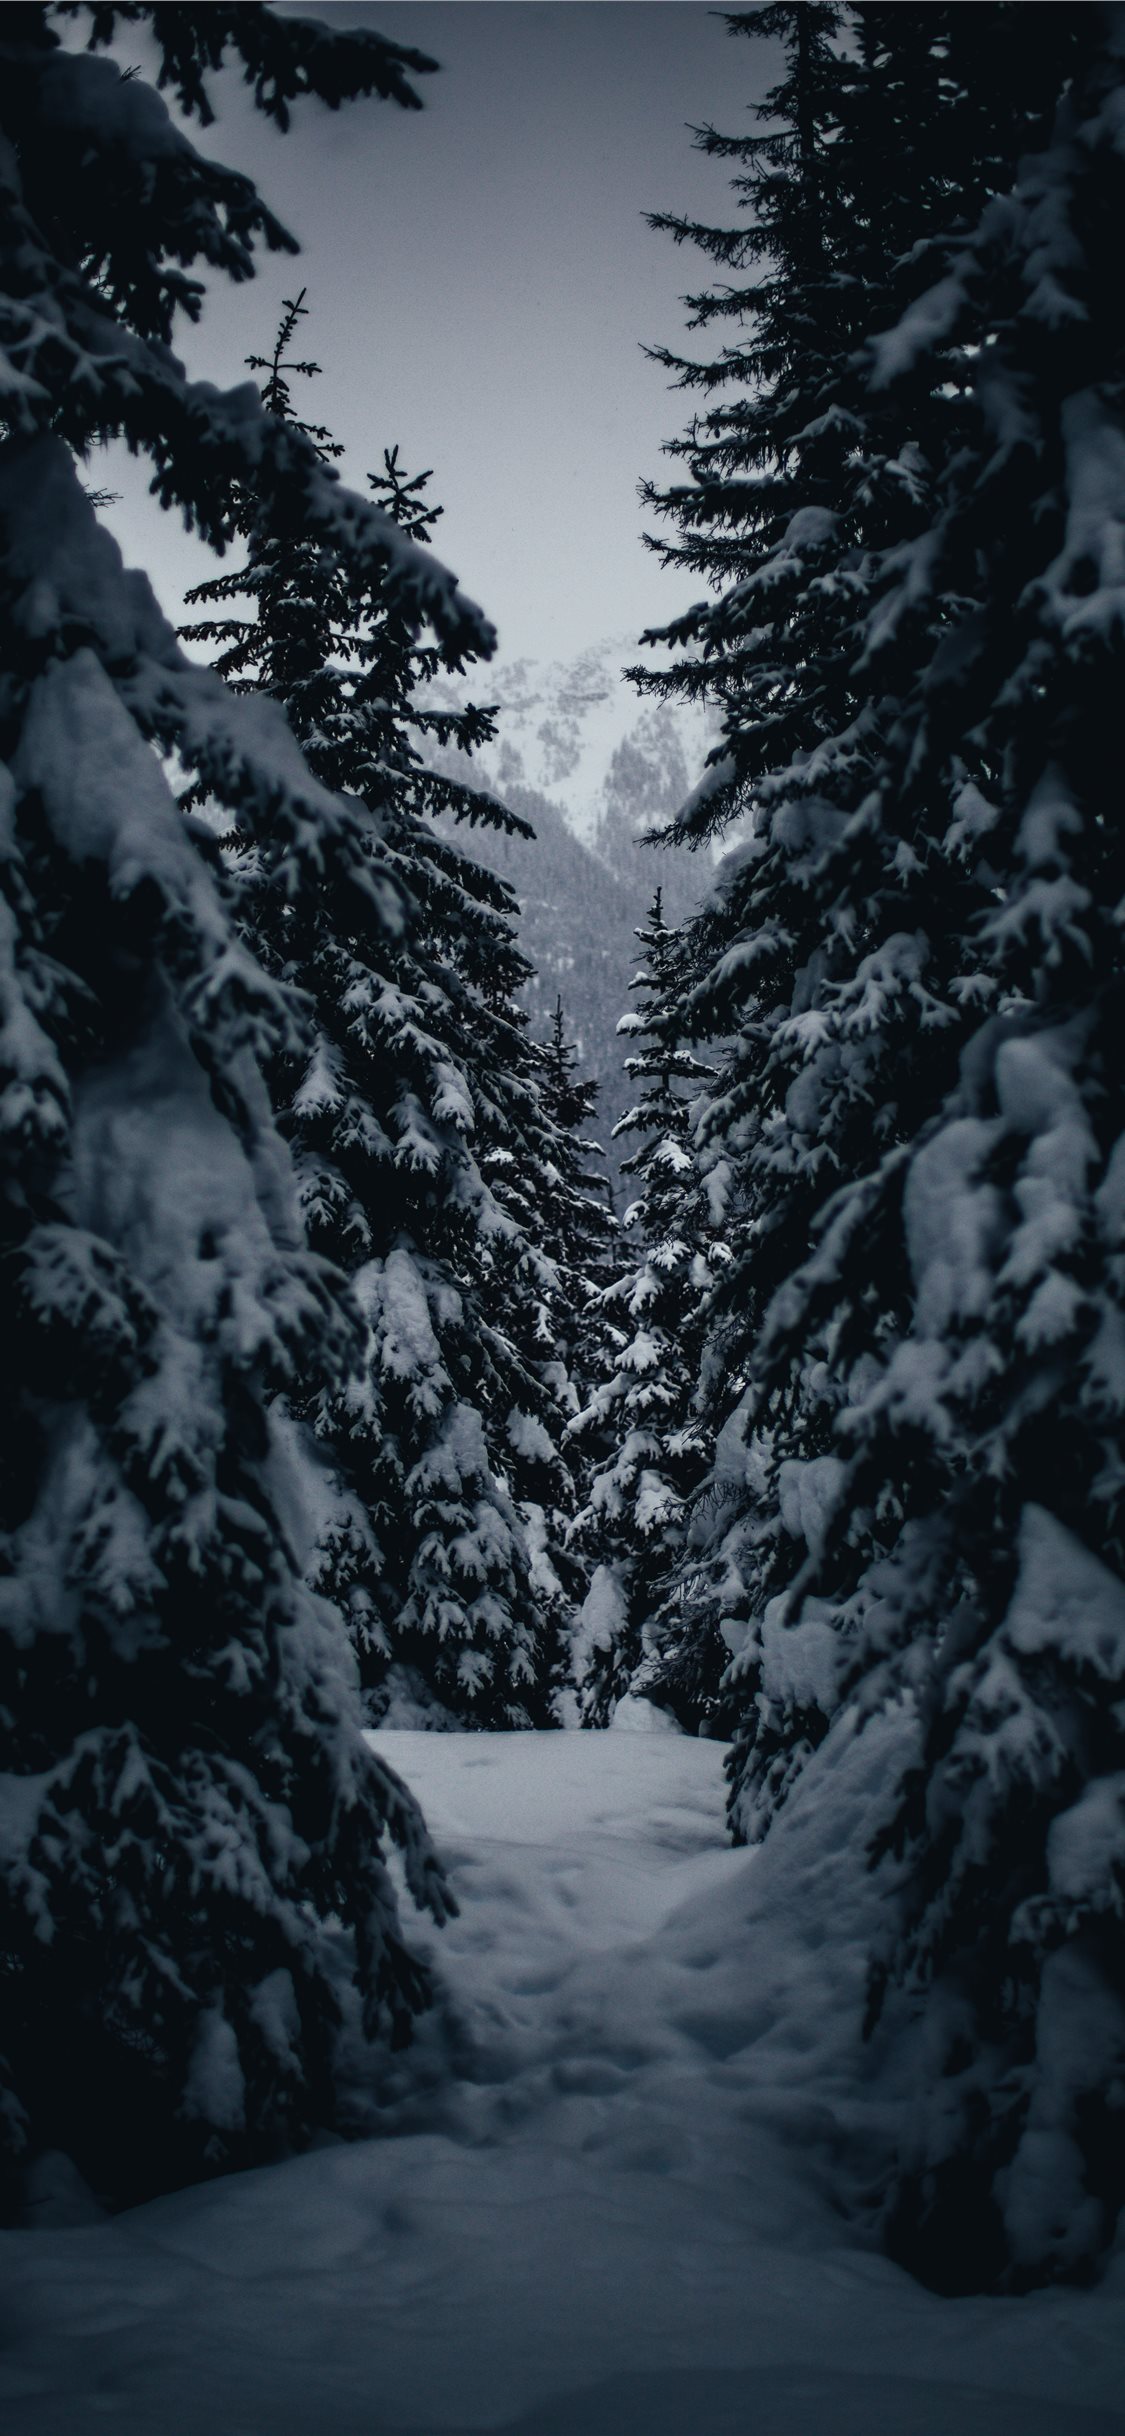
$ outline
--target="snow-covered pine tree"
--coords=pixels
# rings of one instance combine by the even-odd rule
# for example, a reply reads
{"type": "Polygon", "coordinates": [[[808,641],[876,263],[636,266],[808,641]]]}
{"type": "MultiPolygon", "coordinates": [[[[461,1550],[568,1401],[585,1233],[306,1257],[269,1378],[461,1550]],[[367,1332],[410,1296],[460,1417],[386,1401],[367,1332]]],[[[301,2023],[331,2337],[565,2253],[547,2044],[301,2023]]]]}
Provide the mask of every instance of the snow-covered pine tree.
{"type": "MultiPolygon", "coordinates": [[[[563,1141],[540,1105],[544,1064],[515,1000],[529,973],[514,936],[515,899],[432,815],[522,829],[491,797],[427,766],[427,743],[469,752],[493,732],[490,712],[433,708],[421,691],[440,665],[439,648],[421,642],[388,587],[358,582],[299,523],[258,535],[252,497],[238,510],[252,540],[245,565],[196,587],[193,601],[221,610],[186,629],[189,640],[217,645],[219,671],[282,704],[316,774],[356,804],[360,881],[372,867],[389,871],[406,912],[396,936],[361,914],[361,895],[336,884],[294,904],[280,853],[230,841],[242,923],[259,956],[302,989],[314,1015],[308,1045],[276,1063],[270,1078],[283,1129],[293,1144],[311,1239],[351,1275],[369,1325],[363,1363],[345,1386],[315,1404],[315,1427],[345,1494],[325,1515],[324,1584],[348,1606],[372,1711],[490,1728],[547,1722],[572,1608],[561,1536],[572,1497],[559,1442],[573,1403],[559,1349],[563,1284],[549,1255],[563,1141]]],[[[440,511],[425,498],[428,476],[407,476],[394,449],[372,487],[386,512],[415,545],[426,545],[440,511]]],[[[269,410],[295,423],[291,379],[320,369],[288,353],[305,310],[301,296],[287,304],[271,357],[257,358],[269,410]]],[[[324,426],[298,423],[321,452],[335,450],[324,426]]]]}
{"type": "MultiPolygon", "coordinates": [[[[525,1350],[553,1396],[553,1426],[563,1464],[548,1505],[523,1502],[535,1561],[536,1584],[548,1626],[552,1660],[552,1715],[559,1722],[574,1722],[573,1647],[576,1618],[589,1587],[589,1567],[573,1528],[587,1485],[587,1452],[571,1431],[605,1336],[597,1296],[612,1274],[618,1231],[601,1145],[589,1134],[599,1086],[579,1073],[579,1048],[568,1032],[561,997],[557,997],[548,1041],[537,1045],[537,1083],[546,1127],[523,1158],[519,1213],[526,1236],[548,1256],[549,1292],[538,1304],[536,1338],[525,1350]]],[[[510,1324],[518,1342],[523,1341],[529,1307],[525,1296],[512,1308],[510,1324]]]]}
{"type": "MultiPolygon", "coordinates": [[[[223,502],[235,468],[271,515],[296,499],[319,539],[398,584],[405,615],[430,618],[451,649],[488,635],[450,578],[372,505],[348,497],[305,440],[265,415],[253,389],[226,394],[190,383],[168,346],[173,310],[199,311],[194,263],[248,277],[255,243],[292,244],[243,178],[200,156],[152,89],[104,59],[63,53],[46,10],[16,6],[0,22],[0,658],[3,1213],[7,1372],[0,1452],[0,1697],[4,2017],[0,2096],[5,2172],[45,2146],[69,2149],[102,2191],[120,2198],[287,2147],[319,2125],[353,2126],[363,2115],[363,2046],[404,2037],[427,1975],[403,1942],[384,1850],[387,1832],[404,1848],[415,1895],[440,1916],[446,1897],[413,1800],[363,1743],[353,1661],[340,1617],[302,1587],[307,1473],[271,1405],[343,1370],[357,1323],[340,1277],[303,1244],[290,1167],[260,1077],[297,1024],[292,998],[239,944],[208,865],[207,841],[176,809],[160,755],[174,753],[254,836],[282,840],[295,894],[354,867],[355,814],[312,775],[273,705],[237,703],[211,672],[188,664],[141,575],[126,575],[79,482],[71,451],[117,433],[152,460],[159,493],[217,544],[231,538],[223,502]]],[[[402,71],[429,64],[365,32],[345,36],[249,8],[103,8],[89,12],[93,38],[110,38],[120,16],[146,18],[183,107],[208,117],[206,72],[232,56],[279,123],[298,94],[412,93],[402,71]]],[[[364,897],[376,920],[401,914],[393,875],[371,864],[364,897]]]]}
{"type": "Polygon", "coordinates": [[[549,1508],[528,1509],[540,1593],[548,1616],[554,1665],[552,1711],[558,1722],[573,1723],[578,1713],[573,1677],[575,1624],[590,1588],[590,1564],[576,1525],[588,1492],[591,1463],[590,1441],[578,1439],[572,1426],[596,1378],[608,1338],[601,1293],[613,1275],[618,1229],[601,1145],[589,1133],[598,1095],[597,1083],[579,1074],[580,1048],[568,1032],[561,995],[557,995],[549,1036],[542,1048],[540,1091],[551,1134],[542,1157],[529,1172],[531,1189],[523,1222],[549,1256],[555,1277],[549,1299],[540,1306],[538,1361],[554,1392],[566,1476],[549,1508]]]}
{"type": "Polygon", "coordinates": [[[893,1847],[906,1869],[901,1921],[874,1962],[871,2021],[881,2063],[905,2095],[885,2217],[892,2248],[941,2289],[1088,2276],[1104,2253],[1125,2195],[1125,1485],[1119,1440],[1125,1400],[1125,1114],[1120,937],[1125,861],[1113,793],[1125,641],[1125,333],[1111,236],[1125,197],[1125,18],[1115,9],[1087,27],[1105,45],[1062,102],[1053,139],[946,255],[941,279],[873,350],[875,390],[916,416],[969,366],[968,415],[957,454],[940,470],[930,533],[897,581],[916,636],[916,670],[886,771],[904,824],[935,878],[954,861],[974,872],[981,905],[961,953],[974,1018],[953,1089],[920,1114],[914,1138],[838,1199],[820,1251],[793,1287],[794,1308],[823,1294],[832,1239],[852,1238],[851,1290],[875,1312],[878,1246],[892,1239],[910,1286],[909,1326],[888,1342],[872,1327],[839,1432],[857,1505],[882,1518],[875,1551],[829,1532],[817,1589],[852,1606],[859,1625],[847,1686],[864,1714],[909,1695],[921,1724],[916,1762],[887,1795],[875,1854],[893,1847]]]}
{"type": "Polygon", "coordinates": [[[561,994],[557,999],[545,1052],[542,1087],[546,1111],[557,1131],[559,1159],[550,1180],[550,1203],[545,1213],[550,1250],[559,1270],[566,1329],[565,1354],[568,1375],[578,1406],[598,1364],[599,1331],[594,1299],[612,1279],[619,1232],[601,1144],[588,1131],[595,1118],[599,1084],[579,1074],[580,1049],[568,1030],[561,994]]]}
{"type": "MultiPolygon", "coordinates": [[[[911,519],[872,548],[806,576],[812,603],[850,587],[854,624],[835,643],[857,693],[837,739],[808,727],[788,769],[748,773],[743,926],[716,908],[715,973],[735,975],[761,944],[788,990],[756,999],[738,982],[729,1005],[759,1057],[760,1101],[732,1095],[715,1137],[747,1174],[748,1278],[764,1233],[766,1296],[751,1357],[752,1393],[735,1424],[750,1444],[739,1496],[764,1555],[737,1809],[746,1832],[761,1826],[844,1691],[861,1717],[889,1704],[917,1722],[914,1764],[886,1793],[875,1855],[894,1848],[904,1877],[903,1911],[873,1969],[870,2029],[900,2108],[898,2154],[886,2177],[885,2230],[895,2252],[944,2289],[1089,2274],[1108,2238],[1125,2188],[1121,1688],[1125,1659],[1119,1424],[1121,1063],[1117,1031],[1121,846],[1107,798],[1122,645],[1122,326],[1110,237],[1123,188],[1121,23],[1089,11],[1031,20],[1045,76],[1075,83],[1052,141],[1003,192],[1004,144],[1042,136],[1048,86],[1016,130],[996,100],[955,118],[960,137],[983,125],[977,184],[999,190],[968,232],[963,193],[895,275],[925,281],[888,336],[875,313],[839,379],[855,428],[855,464],[911,467],[911,519]],[[820,1186],[786,1182],[819,1157],[820,1186]]],[[[992,11],[952,12],[959,40],[992,24],[992,11]]],[[[808,682],[798,617],[791,693],[808,682]]]]}
{"type": "Polygon", "coordinates": [[[720,1711],[719,1683],[729,1654],[717,1637],[697,1628],[689,1590],[675,1571],[683,1546],[687,1501],[708,1472],[714,1448],[696,1409],[704,1310],[728,1254],[716,1232],[692,1143],[693,1113],[712,1072],[677,1035],[675,1009],[684,997],[685,936],[665,923],[659,887],[646,924],[636,932],[644,960],[630,986],[641,1002],[618,1025],[635,1047],[624,1068],[639,1096],[614,1133],[641,1138],[622,1166],[638,1193],[625,1214],[622,1250],[626,1264],[599,1300],[610,1326],[608,1362],[573,1430],[597,1449],[588,1497],[576,1534],[600,1570],[579,1642],[581,1706],[586,1722],[603,1725],[624,1693],[642,1696],[672,1711],[690,1730],[714,1722],[720,1711]]]}
{"type": "MultiPolygon", "coordinates": [[[[782,39],[787,73],[760,109],[767,133],[732,140],[704,132],[705,149],[738,162],[735,189],[753,217],[731,231],[658,221],[727,268],[762,274],[689,299],[698,327],[739,314],[738,339],[703,364],[661,359],[711,401],[673,452],[685,457],[694,482],[650,497],[680,535],[662,554],[708,575],[715,592],[657,638],[686,653],[668,669],[636,673],[656,692],[716,700],[725,732],[672,835],[699,839],[741,822],[743,832],[696,937],[702,972],[680,1014],[688,1036],[724,1042],[701,1136],[735,1256],[704,1351],[705,1404],[720,1448],[715,1483],[690,1548],[696,1617],[736,1649],[745,1705],[734,1752],[733,1817],[739,1833],[758,1834],[824,1731],[839,1693],[840,1621],[806,1606],[798,1629],[782,1628],[798,1554],[815,1559],[842,1472],[834,1425],[870,1326],[848,1274],[790,1329],[785,1281],[814,1248],[832,1192],[911,1135],[953,1080],[973,1011],[960,945],[982,900],[980,875],[947,861],[938,901],[929,857],[906,837],[881,771],[911,671],[912,611],[900,580],[929,533],[936,471],[955,453],[966,409],[967,365],[923,401],[871,394],[864,341],[932,281],[938,232],[962,224],[1041,126],[1080,40],[1079,12],[1036,11],[1034,39],[1019,40],[1020,9],[778,7],[728,20],[733,33],[782,39]],[[1011,46],[1020,56],[1008,119],[1011,46]]],[[[910,1281],[891,1239],[872,1287],[880,1328],[904,1325],[910,1281]]],[[[875,1526],[866,1511],[854,1517],[860,1543],[875,1526]]]]}

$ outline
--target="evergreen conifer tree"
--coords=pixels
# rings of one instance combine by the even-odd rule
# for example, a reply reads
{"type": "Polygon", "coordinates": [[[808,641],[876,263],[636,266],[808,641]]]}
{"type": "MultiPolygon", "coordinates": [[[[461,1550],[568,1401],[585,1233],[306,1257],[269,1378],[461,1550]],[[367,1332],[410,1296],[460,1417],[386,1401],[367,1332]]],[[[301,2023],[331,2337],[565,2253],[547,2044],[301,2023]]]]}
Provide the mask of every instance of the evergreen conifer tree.
{"type": "Polygon", "coordinates": [[[716,1716],[726,1648],[697,1629],[673,1570],[682,1547],[687,1500],[707,1473],[713,1447],[695,1409],[705,1304],[727,1252],[716,1236],[692,1144],[692,1112],[712,1070],[676,1037],[674,1011],[683,993],[684,936],[666,925],[658,888],[647,924],[636,933],[645,959],[631,986],[642,1002],[618,1027],[637,1046],[624,1068],[640,1095],[614,1132],[642,1137],[622,1167],[640,1190],[625,1216],[622,1248],[628,1264],[599,1298],[612,1324],[608,1363],[574,1429],[599,1450],[578,1532],[603,1569],[588,1624],[581,1696],[586,1721],[604,1725],[618,1699],[628,1692],[650,1698],[694,1728],[716,1716]]]}
{"type": "Polygon", "coordinates": [[[576,1618],[589,1588],[590,1570],[575,1525],[588,1482],[588,1447],[574,1436],[573,1424],[595,1371],[605,1332],[599,1306],[599,1292],[612,1274],[618,1229],[608,1177],[597,1168],[605,1153],[587,1130],[595,1109],[598,1085],[578,1073],[579,1049],[568,1033],[561,997],[557,997],[549,1037],[539,1052],[538,1085],[547,1128],[540,1157],[526,1168],[524,1224],[529,1237],[546,1253],[551,1265],[550,1295],[540,1305],[536,1356],[541,1375],[552,1392],[563,1470],[553,1484],[552,1503],[526,1508],[535,1558],[537,1587],[549,1625],[553,1672],[552,1714],[560,1722],[574,1721],[573,1647],[576,1618]]]}
{"type": "Polygon", "coordinates": [[[874,350],[875,390],[920,404],[967,361],[972,367],[970,443],[942,471],[929,547],[905,584],[919,622],[918,670],[889,779],[931,869],[953,861],[976,872],[980,906],[969,936],[974,1020],[953,1088],[922,1116],[913,1141],[840,1199],[820,1257],[795,1284],[794,1302],[825,1292],[830,1239],[865,1230],[849,1291],[870,1279],[871,1245],[890,1242],[909,1279],[908,1325],[891,1336],[872,1334],[839,1429],[849,1499],[881,1519],[872,1549],[829,1529],[817,1586],[857,1619],[846,1683],[863,1715],[908,1692],[920,1716],[918,1757],[887,1799],[875,1853],[893,1847],[906,1865],[902,1917],[873,1962],[871,2028],[883,2058],[909,2085],[885,2216],[892,2247],[940,2287],[1087,2275],[1106,2247],[1125,2193],[1125,1735],[1125,1485],[1119,1443],[1123,1398],[1121,978],[1118,933],[1125,869],[1112,795],[1125,614],[1120,551],[1125,522],[1124,335],[1110,236],[1125,187],[1121,118],[1125,52],[1112,19],[1106,49],[1075,80],[1050,143],[947,255],[942,281],[874,350]]]}
{"type": "Polygon", "coordinates": [[[560,1159],[552,1181],[548,1216],[550,1247],[561,1277],[561,1306],[567,1323],[566,1362],[577,1408],[597,1364],[598,1334],[595,1298],[611,1279],[618,1233],[608,1178],[604,1170],[604,1150],[588,1130],[595,1117],[598,1083],[578,1075],[579,1048],[568,1032],[562,998],[558,995],[545,1052],[542,1086],[546,1110],[557,1131],[560,1159]]]}
{"type": "MultiPolygon", "coordinates": [[[[345,1371],[358,1322],[338,1273],[304,1245],[290,1167],[272,1120],[261,1072],[299,1032],[299,1009],[233,932],[207,836],[176,809],[160,758],[173,753],[256,840],[280,841],[295,895],[356,869],[356,814],[313,775],[273,705],[237,703],[212,673],[186,662],[142,575],[126,575],[79,482],[71,453],[116,432],[149,456],[160,496],[218,545],[232,537],[223,502],[233,473],[256,490],[264,523],[296,507],[319,540],[387,579],[406,617],[431,621],[451,651],[489,634],[449,577],[372,505],[348,497],[305,439],[264,413],[256,393],[192,385],[168,347],[173,309],[199,312],[195,263],[248,277],[255,244],[292,245],[245,179],[200,156],[153,90],[104,59],[62,52],[47,10],[15,6],[0,23],[0,775],[3,824],[1,1134],[8,1373],[0,1451],[0,1933],[5,1991],[0,2111],[7,2168],[41,2147],[62,2146],[115,2198],[276,2152],[322,2127],[362,2121],[362,2047],[403,2038],[428,1986],[403,1938],[384,1852],[387,1832],[403,1847],[415,1896],[440,1917],[447,1898],[413,1800],[362,1740],[354,1665],[340,1618],[303,1586],[309,1471],[273,1406],[345,1371]]],[[[103,6],[88,12],[95,43],[124,17],[147,19],[182,108],[208,118],[207,72],[233,57],[279,124],[299,94],[413,96],[403,70],[430,64],[365,32],[344,36],[244,7],[194,11],[103,6]]],[[[374,920],[402,917],[395,877],[372,861],[363,888],[374,920]]]]}
{"type": "MultiPolygon", "coordinates": [[[[887,1796],[873,1857],[893,1847],[903,1866],[903,1911],[873,1963],[869,2029],[901,2100],[883,2222],[896,2253],[944,2289],[1090,2272],[1122,2200],[1122,1574],[1117,1450],[1119,1295],[1115,1162],[1122,1085],[1114,1024],[1119,841],[1107,800],[1120,634],[1121,320],[1109,257],[1121,177],[1119,37],[1094,11],[1036,13],[1036,60],[1021,67],[1018,114],[968,72],[1008,57],[1019,10],[926,12],[938,39],[950,178],[918,181],[925,217],[912,227],[909,164],[892,181],[891,278],[854,318],[847,353],[826,351],[814,435],[841,417],[851,432],[844,486],[806,530],[801,486],[790,491],[791,518],[708,614],[768,672],[759,690],[731,675],[728,756],[685,820],[702,830],[716,807],[749,815],[749,836],[711,911],[711,973],[693,1002],[696,1022],[737,1035],[707,1117],[713,1158],[729,1162],[740,1265],[708,1358],[747,1345],[749,1389],[725,1428],[734,1479],[712,1532],[711,1563],[742,1580],[747,1708],[735,1765],[735,1822],[758,1834],[826,1729],[895,1702],[917,1720],[916,1760],[887,1796]],[[1050,144],[1051,103],[1074,77],[1050,144]]],[[[866,34],[834,121],[844,196],[863,76],[886,77],[902,12],[857,12],[866,34]]],[[[799,448],[773,462],[771,480],[802,471],[799,448]]],[[[779,404],[795,413],[796,354],[779,404]]],[[[857,246],[870,237],[856,188],[857,246]]]]}
{"type": "MultiPolygon", "coordinates": [[[[253,540],[245,566],[197,587],[192,599],[226,609],[186,629],[189,639],[218,644],[220,672],[279,701],[317,774],[363,806],[362,870],[387,869],[406,909],[398,935],[365,918],[357,891],[330,887],[294,906],[280,855],[235,845],[236,883],[248,937],[274,969],[285,971],[313,1005],[309,1042],[270,1074],[275,1100],[295,1152],[311,1239],[351,1273],[369,1325],[362,1367],[315,1411],[316,1429],[345,1492],[326,1526],[324,1580],[347,1604],[374,1710],[491,1727],[546,1722],[572,1602],[564,1585],[562,1530],[571,1499],[559,1442],[572,1402],[558,1345],[561,1282],[548,1251],[560,1139],[541,1106],[542,1061],[515,1000],[528,972],[515,941],[511,892],[431,817],[522,827],[491,798],[427,766],[427,742],[469,751],[493,731],[489,712],[433,708],[419,693],[439,665],[439,649],[420,643],[386,587],[359,583],[297,526],[253,540]]],[[[427,544],[438,513],[393,450],[372,487],[387,513],[415,544],[427,544]]],[[[293,421],[291,379],[320,369],[287,353],[305,309],[300,296],[287,306],[265,373],[264,402],[293,421]]],[[[335,446],[323,426],[299,426],[324,454],[335,446]]],[[[253,501],[241,510],[253,535],[253,501]]]]}
{"type": "MultiPolygon", "coordinates": [[[[902,1144],[952,1080],[973,1009],[958,950],[982,898],[976,873],[950,867],[936,920],[931,869],[903,834],[881,771],[915,648],[910,597],[901,579],[927,544],[937,471],[957,451],[966,411],[966,365],[924,401],[870,391],[865,343],[934,279],[940,232],[962,225],[1041,127],[1082,38],[1073,12],[1036,13],[1036,42],[1021,46],[1013,118],[1004,81],[1020,10],[777,8],[728,19],[733,34],[782,38],[787,73],[760,108],[768,132],[734,140],[703,133],[705,149],[738,162],[735,189],[754,216],[735,231],[658,221],[729,269],[761,267],[761,278],[689,299],[699,326],[740,313],[738,341],[702,364],[661,358],[713,400],[673,451],[687,458],[694,484],[650,496],[681,534],[662,554],[708,573],[716,592],[658,638],[690,650],[669,669],[634,673],[657,692],[710,697],[723,707],[724,735],[672,834],[696,839],[744,826],[698,933],[698,970],[680,1015],[688,1034],[724,1043],[700,1134],[734,1257],[704,1352],[705,1405],[721,1447],[721,1467],[688,1556],[693,1610],[701,1627],[730,1643],[744,1688],[731,1791],[738,1832],[757,1835],[822,1735],[839,1696],[840,1632],[806,1608],[799,1641],[776,1628],[798,1551],[814,1563],[841,1468],[835,1434],[856,1310],[847,1294],[795,1333],[785,1333],[786,1281],[813,1248],[834,1190],[869,1171],[873,1149],[902,1144]],[[748,1381],[739,1411],[732,1411],[731,1382],[748,1381]]],[[[909,1283],[889,1250],[879,1276],[880,1325],[902,1324],[909,1283]]]]}

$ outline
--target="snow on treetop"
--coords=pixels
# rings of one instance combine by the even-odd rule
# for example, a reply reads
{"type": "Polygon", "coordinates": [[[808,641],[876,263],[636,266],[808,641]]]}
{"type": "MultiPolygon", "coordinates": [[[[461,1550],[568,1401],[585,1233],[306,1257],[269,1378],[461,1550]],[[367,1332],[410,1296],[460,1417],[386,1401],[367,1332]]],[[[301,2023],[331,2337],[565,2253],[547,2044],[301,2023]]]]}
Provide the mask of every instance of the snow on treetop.
{"type": "MultiPolygon", "coordinates": [[[[597,851],[600,830],[623,811],[638,834],[675,814],[699,760],[715,733],[715,713],[699,706],[641,704],[623,675],[623,662],[634,647],[632,637],[620,637],[596,644],[570,661],[549,663],[524,660],[494,662],[489,672],[489,691],[499,705],[496,740],[473,754],[474,776],[502,798],[515,786],[534,790],[558,806],[572,832],[597,851]]],[[[443,677],[435,680],[422,699],[435,705],[463,701],[465,685],[443,677]]]]}

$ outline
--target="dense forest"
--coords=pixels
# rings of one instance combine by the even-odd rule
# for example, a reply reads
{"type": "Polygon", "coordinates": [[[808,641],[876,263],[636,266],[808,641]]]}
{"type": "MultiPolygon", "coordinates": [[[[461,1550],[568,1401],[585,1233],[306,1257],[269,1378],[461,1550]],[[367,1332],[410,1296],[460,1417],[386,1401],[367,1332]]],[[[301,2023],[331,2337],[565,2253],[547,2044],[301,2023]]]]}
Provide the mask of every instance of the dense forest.
{"type": "Polygon", "coordinates": [[[0,1413],[0,2151],[6,2220],[21,2223],[36,2159],[59,2151],[110,2208],[383,2125],[392,2056],[421,2034],[435,2083],[459,2069],[433,1922],[455,1902],[423,1815],[372,1729],[578,1736],[627,1720],[725,1744],[731,1838],[757,1847],[818,1798],[827,1753],[870,1750],[868,1827],[846,1866],[874,1895],[855,2086],[881,2091],[880,2138],[865,2165],[826,2144],[834,2202],[933,2290],[1013,2294],[1102,2272],[1125,2193],[1125,1062],[1118,689],[1125,669],[1125,336],[1118,261],[1125,188],[1125,22],[1112,7],[871,6],[788,0],[725,16],[732,88],[763,41],[784,63],[747,133],[699,132],[715,167],[714,224],[653,215],[689,265],[688,330],[658,357],[686,404],[666,483],[646,488],[655,618],[629,674],[643,701],[700,707],[714,739],[679,800],[629,801],[656,842],[633,959],[615,977],[623,1081],[609,1184],[581,996],[527,961],[536,800],[478,775],[494,734],[493,633],[434,552],[437,502],[404,434],[376,434],[367,494],[344,487],[301,283],[236,390],[190,380],[174,351],[177,319],[205,311],[204,273],[248,281],[260,250],[297,250],[247,178],[193,144],[225,67],[281,130],[304,101],[413,109],[433,62],[370,31],[243,6],[60,5],[0,19],[0,1110],[7,1387],[0,1413]],[[95,457],[111,438],[148,460],[155,499],[220,554],[179,634],[101,519],[95,457]],[[698,605],[660,626],[659,561],[698,577],[698,605]],[[144,24],[162,89],[117,64],[114,42],[144,24]]]}

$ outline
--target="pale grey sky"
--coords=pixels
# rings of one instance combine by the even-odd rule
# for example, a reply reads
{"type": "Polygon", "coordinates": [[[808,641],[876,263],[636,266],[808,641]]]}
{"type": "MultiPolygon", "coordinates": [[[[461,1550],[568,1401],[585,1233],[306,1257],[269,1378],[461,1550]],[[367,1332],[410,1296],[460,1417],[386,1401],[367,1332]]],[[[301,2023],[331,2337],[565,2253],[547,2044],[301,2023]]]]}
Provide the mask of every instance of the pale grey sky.
{"type": "MultiPolygon", "coordinates": [[[[244,377],[244,355],[269,349],[280,299],[305,284],[311,309],[302,348],[323,364],[314,409],[345,445],[344,476],[357,487],[393,441],[411,470],[430,465],[445,512],[434,545],[500,629],[501,655],[555,657],[671,617],[693,594],[641,547],[637,479],[661,473],[660,443],[683,429],[688,401],[641,352],[642,341],[679,345],[686,329],[681,293],[699,280],[703,257],[648,229],[644,211],[673,209],[725,221],[734,207],[723,167],[693,151],[688,122],[749,129],[748,106],[778,68],[772,46],[731,36],[704,0],[354,0],[314,11],[304,0],[299,13],[363,21],[438,58],[442,73],[420,80],[423,112],[359,103],[333,115],[312,105],[279,137],[234,86],[205,142],[220,158],[248,171],[304,247],[299,259],[266,259],[252,287],[217,286],[201,327],[181,340],[192,370],[225,383],[244,377]]],[[[203,555],[163,519],[158,554],[135,474],[113,469],[128,496],[111,517],[128,555],[153,567],[170,613],[203,555]]]]}

